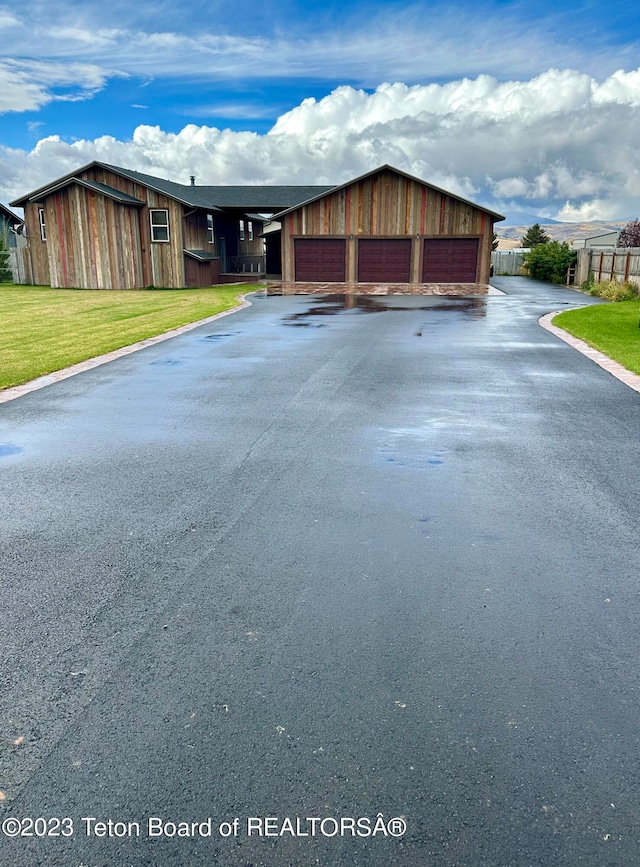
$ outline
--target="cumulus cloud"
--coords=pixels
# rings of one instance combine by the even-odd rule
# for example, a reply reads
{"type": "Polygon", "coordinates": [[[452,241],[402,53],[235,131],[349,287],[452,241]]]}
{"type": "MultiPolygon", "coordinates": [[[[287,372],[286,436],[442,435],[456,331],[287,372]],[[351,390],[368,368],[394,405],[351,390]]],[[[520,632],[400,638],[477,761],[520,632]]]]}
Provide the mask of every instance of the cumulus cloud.
{"type": "Polygon", "coordinates": [[[139,126],[129,142],[108,136],[68,143],[55,136],[42,139],[31,152],[0,149],[1,200],[16,197],[95,158],[186,183],[194,173],[200,183],[339,183],[387,162],[444,188],[499,210],[510,207],[562,218],[624,218],[637,212],[640,200],[640,166],[637,160],[637,142],[640,136],[640,71],[618,72],[599,82],[581,72],[553,69],[527,80],[502,82],[488,75],[436,85],[382,84],[371,93],[353,87],[339,87],[322,100],[307,99],[277,120],[268,133],[236,132],[191,124],[174,134],[153,126],[139,126]]]}

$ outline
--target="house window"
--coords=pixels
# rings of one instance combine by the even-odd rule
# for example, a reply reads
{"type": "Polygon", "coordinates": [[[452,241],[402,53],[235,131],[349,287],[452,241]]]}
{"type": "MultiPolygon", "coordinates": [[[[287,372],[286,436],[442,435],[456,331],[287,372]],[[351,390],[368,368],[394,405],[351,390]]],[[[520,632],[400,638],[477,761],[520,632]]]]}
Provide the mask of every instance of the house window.
{"type": "Polygon", "coordinates": [[[169,221],[167,209],[150,209],[151,237],[152,242],[169,242],[169,221]]]}
{"type": "Polygon", "coordinates": [[[214,223],[212,214],[207,214],[207,235],[209,244],[215,244],[214,223]]]}
{"type": "Polygon", "coordinates": [[[248,230],[248,237],[249,241],[253,241],[254,237],[253,224],[250,220],[247,224],[248,230]]]}
{"type": "Polygon", "coordinates": [[[244,241],[245,239],[245,223],[243,219],[239,220],[239,237],[240,241],[244,241]]]}
{"type": "Polygon", "coordinates": [[[38,212],[39,214],[40,233],[42,242],[47,240],[46,235],[46,230],[45,213],[44,208],[40,208],[38,212]]]}

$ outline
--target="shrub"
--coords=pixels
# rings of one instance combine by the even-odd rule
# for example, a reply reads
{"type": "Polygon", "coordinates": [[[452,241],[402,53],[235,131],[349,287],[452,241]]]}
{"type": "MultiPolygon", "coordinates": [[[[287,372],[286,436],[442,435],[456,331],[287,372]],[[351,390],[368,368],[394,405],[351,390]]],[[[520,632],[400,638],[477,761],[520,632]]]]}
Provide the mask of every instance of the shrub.
{"type": "Polygon", "coordinates": [[[596,282],[589,285],[588,290],[589,294],[614,302],[634,300],[638,298],[638,287],[629,282],[620,282],[613,280],[596,282]]]}
{"type": "Polygon", "coordinates": [[[577,252],[571,249],[566,242],[551,241],[536,245],[525,257],[524,264],[530,276],[536,279],[552,282],[558,284],[565,284],[568,268],[577,261],[577,252]]]}

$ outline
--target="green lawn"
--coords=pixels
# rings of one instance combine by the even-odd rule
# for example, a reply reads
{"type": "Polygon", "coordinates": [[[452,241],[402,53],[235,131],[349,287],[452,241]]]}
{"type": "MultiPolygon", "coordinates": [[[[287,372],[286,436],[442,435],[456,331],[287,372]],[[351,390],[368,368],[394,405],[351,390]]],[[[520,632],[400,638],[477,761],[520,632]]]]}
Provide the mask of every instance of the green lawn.
{"type": "Polygon", "coordinates": [[[630,371],[640,374],[640,301],[633,300],[622,302],[590,306],[582,309],[565,311],[554,317],[553,324],[565,330],[574,336],[579,338],[621,364],[630,371]]]}
{"type": "Polygon", "coordinates": [[[39,376],[133,343],[236,306],[239,294],[259,288],[256,284],[232,285],[202,289],[109,291],[105,290],[70,290],[8,284],[0,284],[0,389],[21,384],[39,376]]]}

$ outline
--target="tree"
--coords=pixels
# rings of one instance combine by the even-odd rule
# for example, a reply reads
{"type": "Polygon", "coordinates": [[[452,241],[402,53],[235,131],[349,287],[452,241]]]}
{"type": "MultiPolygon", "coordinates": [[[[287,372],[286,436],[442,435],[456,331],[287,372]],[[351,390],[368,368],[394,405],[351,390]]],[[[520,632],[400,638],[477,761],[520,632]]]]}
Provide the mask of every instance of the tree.
{"type": "Polygon", "coordinates": [[[525,257],[524,264],[530,276],[537,279],[563,285],[566,281],[568,268],[577,261],[577,251],[571,249],[566,242],[550,241],[537,244],[525,257]]]}
{"type": "Polygon", "coordinates": [[[499,239],[496,233],[494,231],[493,235],[492,244],[492,251],[494,251],[498,248],[499,239]]]}
{"type": "Polygon", "coordinates": [[[534,248],[541,244],[546,244],[550,242],[550,236],[541,228],[540,224],[536,223],[529,228],[523,237],[521,242],[523,247],[534,248]]]}
{"type": "Polygon", "coordinates": [[[625,227],[621,231],[617,243],[617,247],[640,247],[640,222],[637,218],[627,223],[625,227]]]}

